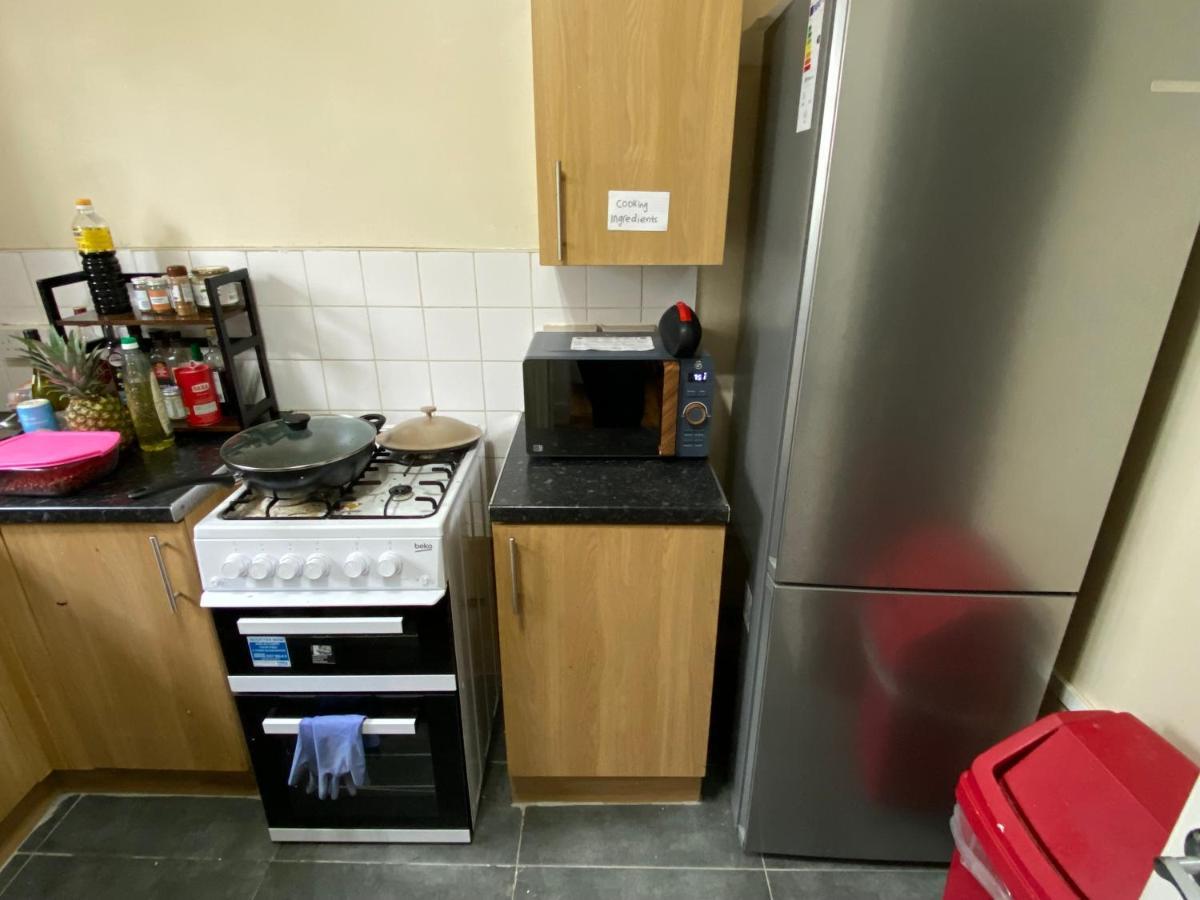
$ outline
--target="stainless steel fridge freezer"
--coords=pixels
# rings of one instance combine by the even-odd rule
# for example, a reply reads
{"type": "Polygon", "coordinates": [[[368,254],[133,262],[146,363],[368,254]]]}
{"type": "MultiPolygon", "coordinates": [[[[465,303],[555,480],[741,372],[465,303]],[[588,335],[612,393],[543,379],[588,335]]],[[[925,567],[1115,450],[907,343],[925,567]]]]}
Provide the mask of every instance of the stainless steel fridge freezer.
{"type": "Polygon", "coordinates": [[[733,529],[749,570],[734,807],[745,847],[771,853],[904,860],[947,859],[954,778],[978,752],[1034,718],[1134,423],[1200,216],[1200,95],[1188,88],[1200,81],[1200,2],[1167,0],[1146,6],[1114,1],[827,0],[790,6],[768,34],[764,103],[734,412],[733,529]],[[813,112],[808,129],[798,115],[804,82],[811,81],[813,112]],[[805,39],[817,37],[814,74],[804,76],[805,39]]]}

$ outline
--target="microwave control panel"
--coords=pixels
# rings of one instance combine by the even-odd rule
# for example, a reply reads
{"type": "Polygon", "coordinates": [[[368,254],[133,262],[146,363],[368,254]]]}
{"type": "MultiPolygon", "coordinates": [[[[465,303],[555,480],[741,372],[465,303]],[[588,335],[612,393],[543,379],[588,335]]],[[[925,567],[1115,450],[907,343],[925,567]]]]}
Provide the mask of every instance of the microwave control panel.
{"type": "Polygon", "coordinates": [[[707,457],[709,453],[711,422],[714,407],[713,398],[715,394],[715,374],[712,358],[706,353],[697,358],[680,360],[680,390],[679,417],[676,434],[676,454],[680,457],[707,457]]]}

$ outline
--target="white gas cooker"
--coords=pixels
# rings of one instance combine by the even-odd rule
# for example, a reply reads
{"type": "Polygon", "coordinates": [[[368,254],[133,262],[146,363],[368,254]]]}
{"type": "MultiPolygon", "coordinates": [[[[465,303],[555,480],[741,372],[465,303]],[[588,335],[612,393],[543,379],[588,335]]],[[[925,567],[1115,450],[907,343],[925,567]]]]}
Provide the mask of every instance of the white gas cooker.
{"type": "MultiPolygon", "coordinates": [[[[482,491],[473,491],[481,477],[479,448],[432,454],[401,454],[380,450],[361,478],[346,488],[295,501],[259,496],[242,487],[196,524],[194,536],[206,607],[396,605],[395,592],[405,592],[404,605],[434,604],[444,593],[446,578],[443,545],[455,507],[470,494],[472,507],[482,502],[482,491]]],[[[479,518],[483,510],[471,510],[479,518]]]]}

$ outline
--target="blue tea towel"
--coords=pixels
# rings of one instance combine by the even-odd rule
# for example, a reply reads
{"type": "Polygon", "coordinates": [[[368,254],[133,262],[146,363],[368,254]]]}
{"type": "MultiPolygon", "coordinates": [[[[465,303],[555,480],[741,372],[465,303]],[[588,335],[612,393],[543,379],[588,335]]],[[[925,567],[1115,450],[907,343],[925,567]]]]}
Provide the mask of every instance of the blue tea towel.
{"type": "Polygon", "coordinates": [[[308,793],[316,793],[320,799],[337,799],[342,783],[353,797],[357,788],[366,784],[366,767],[362,734],[362,728],[365,717],[361,715],[337,715],[302,718],[300,722],[289,782],[291,786],[304,786],[308,793]]]}

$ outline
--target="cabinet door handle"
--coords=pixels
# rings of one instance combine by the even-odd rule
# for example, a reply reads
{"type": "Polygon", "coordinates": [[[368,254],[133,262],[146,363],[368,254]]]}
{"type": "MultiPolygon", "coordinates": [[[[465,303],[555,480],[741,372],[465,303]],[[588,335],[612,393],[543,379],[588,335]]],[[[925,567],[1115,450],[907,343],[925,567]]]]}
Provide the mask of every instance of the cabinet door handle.
{"type": "Polygon", "coordinates": [[[556,160],[554,166],[555,188],[556,218],[557,258],[558,263],[563,263],[563,226],[562,193],[561,187],[562,183],[561,160],[556,160]]]}
{"type": "Polygon", "coordinates": [[[177,599],[183,596],[182,592],[175,591],[172,584],[162,551],[162,547],[157,536],[150,536],[149,541],[155,558],[166,595],[173,614],[177,612],[177,599]]]}
{"type": "Polygon", "coordinates": [[[508,542],[510,571],[511,605],[513,616],[520,617],[520,612],[517,582],[517,545],[515,537],[509,537],[508,542]]]}

